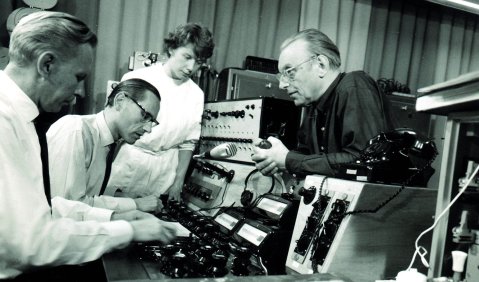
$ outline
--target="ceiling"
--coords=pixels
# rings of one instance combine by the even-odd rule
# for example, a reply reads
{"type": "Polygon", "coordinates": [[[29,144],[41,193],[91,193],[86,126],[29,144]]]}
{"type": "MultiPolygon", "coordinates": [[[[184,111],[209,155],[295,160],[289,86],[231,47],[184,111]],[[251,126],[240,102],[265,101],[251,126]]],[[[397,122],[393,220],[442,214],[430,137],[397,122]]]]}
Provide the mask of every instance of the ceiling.
{"type": "Polygon", "coordinates": [[[425,0],[427,1],[450,7],[457,9],[463,10],[467,12],[479,15],[479,0],[425,0]]]}

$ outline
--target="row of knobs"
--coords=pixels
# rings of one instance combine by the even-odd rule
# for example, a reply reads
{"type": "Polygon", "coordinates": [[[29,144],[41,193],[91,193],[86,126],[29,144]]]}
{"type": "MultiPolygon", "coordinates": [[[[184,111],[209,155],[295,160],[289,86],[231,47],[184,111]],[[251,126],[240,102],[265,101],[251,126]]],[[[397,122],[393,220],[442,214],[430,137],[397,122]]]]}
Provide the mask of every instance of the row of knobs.
{"type": "Polygon", "coordinates": [[[200,140],[214,141],[225,142],[230,142],[247,143],[252,143],[253,141],[252,139],[248,138],[239,138],[223,137],[205,136],[201,137],[200,136],[200,140]]]}
{"type": "Polygon", "coordinates": [[[234,255],[231,265],[228,264],[230,253],[216,248],[211,245],[193,238],[189,242],[182,241],[178,241],[165,245],[143,245],[139,244],[142,259],[154,260],[160,264],[160,272],[172,278],[225,277],[229,272],[236,276],[250,276],[251,257],[253,253],[249,248],[233,244],[230,244],[230,252],[234,255]]]}
{"type": "MultiPolygon", "coordinates": [[[[184,191],[206,202],[207,201],[211,199],[211,190],[206,190],[201,187],[202,186],[194,185],[185,185],[184,187],[184,191]]],[[[213,171],[210,170],[207,174],[211,175],[213,174],[213,171]]]]}
{"type": "Polygon", "coordinates": [[[173,217],[180,223],[189,230],[197,236],[205,241],[210,242],[215,241],[215,245],[223,249],[227,249],[222,242],[227,240],[227,238],[223,237],[223,233],[221,233],[216,225],[211,222],[213,222],[210,217],[197,213],[187,208],[184,204],[177,201],[171,201],[167,204],[169,205],[168,212],[173,217]]]}
{"type": "Polygon", "coordinates": [[[154,260],[160,264],[160,272],[172,278],[208,277],[224,277],[228,272],[226,266],[229,256],[228,252],[218,249],[207,243],[192,237],[187,240],[178,240],[166,245],[139,245],[142,259],[154,260]]]}
{"type": "Polygon", "coordinates": [[[170,216],[175,219],[194,234],[185,239],[178,240],[166,245],[147,245],[143,246],[143,253],[150,253],[143,256],[158,261],[161,265],[160,271],[166,275],[173,278],[206,277],[222,277],[230,272],[234,275],[239,276],[244,276],[249,275],[250,259],[253,253],[249,248],[233,243],[227,243],[231,240],[226,234],[222,233],[211,217],[200,214],[189,209],[182,203],[171,199],[167,204],[167,211],[170,216]],[[231,252],[234,256],[231,267],[226,266],[231,252]]]}
{"type": "Polygon", "coordinates": [[[207,110],[205,110],[205,114],[203,117],[208,120],[211,120],[211,117],[216,118],[217,118],[220,116],[229,116],[237,118],[244,118],[245,116],[245,111],[243,110],[238,110],[226,112],[222,112],[207,110]]]}

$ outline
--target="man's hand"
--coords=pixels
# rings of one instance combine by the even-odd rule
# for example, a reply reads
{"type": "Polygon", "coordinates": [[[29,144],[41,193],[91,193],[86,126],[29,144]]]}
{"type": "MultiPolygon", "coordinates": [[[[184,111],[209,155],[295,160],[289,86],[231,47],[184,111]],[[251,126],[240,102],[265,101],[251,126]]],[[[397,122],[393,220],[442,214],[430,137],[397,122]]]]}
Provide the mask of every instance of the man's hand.
{"type": "Polygon", "coordinates": [[[114,212],[111,217],[111,221],[118,220],[134,221],[137,220],[151,218],[156,218],[154,215],[144,212],[137,210],[131,210],[133,211],[121,212],[114,212]]]}
{"type": "Polygon", "coordinates": [[[138,210],[147,212],[152,211],[156,211],[159,203],[159,199],[156,196],[152,195],[134,199],[135,202],[138,210]]]}
{"type": "Polygon", "coordinates": [[[183,186],[183,183],[180,183],[176,181],[169,187],[168,191],[169,199],[170,200],[174,200],[181,201],[181,194],[183,186]]]}
{"type": "Polygon", "coordinates": [[[272,147],[268,149],[262,149],[257,147],[261,140],[256,140],[254,143],[254,153],[252,156],[252,160],[256,163],[256,167],[262,174],[267,176],[272,175],[280,170],[285,170],[286,155],[287,155],[289,151],[279,139],[270,136],[267,140],[271,143],[272,147]]]}
{"type": "Polygon", "coordinates": [[[155,217],[153,218],[145,219],[129,222],[132,226],[134,231],[133,240],[138,242],[153,241],[159,240],[163,243],[168,243],[176,237],[177,228],[174,223],[166,222],[155,217]]]}

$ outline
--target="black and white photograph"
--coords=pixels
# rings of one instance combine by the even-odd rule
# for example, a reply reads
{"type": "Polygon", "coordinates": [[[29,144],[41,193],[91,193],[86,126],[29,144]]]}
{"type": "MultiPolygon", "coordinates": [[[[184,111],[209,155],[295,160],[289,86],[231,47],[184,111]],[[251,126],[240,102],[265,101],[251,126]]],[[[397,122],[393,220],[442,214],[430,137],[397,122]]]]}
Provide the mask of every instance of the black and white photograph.
{"type": "Polygon", "coordinates": [[[479,282],[479,0],[0,0],[0,281],[30,282],[214,281],[444,282],[479,282]]]}

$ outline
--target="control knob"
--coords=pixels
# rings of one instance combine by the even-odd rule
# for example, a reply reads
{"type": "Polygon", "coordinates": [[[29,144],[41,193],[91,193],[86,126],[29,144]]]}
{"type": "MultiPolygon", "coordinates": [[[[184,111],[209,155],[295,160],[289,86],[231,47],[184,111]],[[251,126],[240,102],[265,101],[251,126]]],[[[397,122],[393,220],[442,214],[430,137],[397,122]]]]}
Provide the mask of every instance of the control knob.
{"type": "Polygon", "coordinates": [[[316,187],[314,186],[312,186],[308,188],[301,187],[298,193],[301,196],[303,196],[303,203],[307,205],[311,203],[315,197],[316,193],[316,187]]]}

